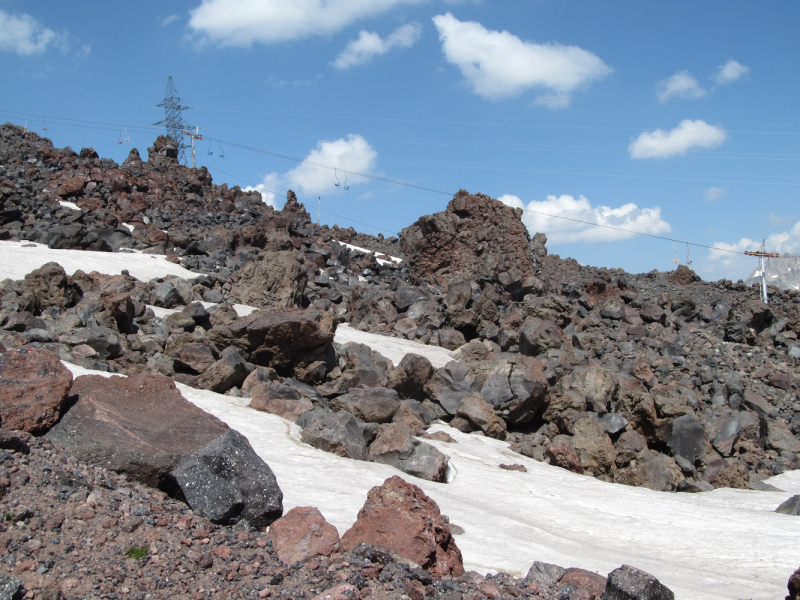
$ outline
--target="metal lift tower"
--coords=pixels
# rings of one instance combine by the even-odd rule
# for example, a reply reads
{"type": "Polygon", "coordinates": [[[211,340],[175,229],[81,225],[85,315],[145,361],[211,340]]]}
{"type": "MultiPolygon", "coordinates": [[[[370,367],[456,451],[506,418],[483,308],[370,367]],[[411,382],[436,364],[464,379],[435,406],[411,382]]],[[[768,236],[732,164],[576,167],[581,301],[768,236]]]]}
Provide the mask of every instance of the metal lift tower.
{"type": "Polygon", "coordinates": [[[182,115],[183,110],[189,109],[189,107],[182,105],[175,86],[173,80],[172,76],[169,76],[164,101],[156,106],[165,108],[165,119],[153,125],[166,127],[168,136],[175,142],[178,152],[178,159],[181,164],[187,165],[187,160],[185,152],[186,146],[185,140],[182,132],[192,129],[191,125],[183,120],[182,115]]]}

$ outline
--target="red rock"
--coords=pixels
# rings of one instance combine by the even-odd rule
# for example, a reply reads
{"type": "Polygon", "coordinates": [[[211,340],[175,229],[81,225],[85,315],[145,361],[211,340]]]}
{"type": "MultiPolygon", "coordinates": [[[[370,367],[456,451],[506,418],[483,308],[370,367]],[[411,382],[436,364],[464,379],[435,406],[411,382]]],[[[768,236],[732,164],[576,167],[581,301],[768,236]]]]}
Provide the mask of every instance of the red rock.
{"type": "Polygon", "coordinates": [[[596,573],[582,569],[576,568],[569,568],[559,581],[556,589],[569,585],[574,586],[581,595],[577,596],[574,591],[571,598],[584,598],[591,600],[602,598],[605,594],[607,578],[596,573]]]}
{"type": "Polygon", "coordinates": [[[313,404],[306,398],[300,398],[296,400],[291,399],[271,398],[260,396],[254,396],[250,402],[249,407],[264,412],[277,415],[294,423],[299,416],[313,409],[313,404]]]}
{"type": "Polygon", "coordinates": [[[339,536],[337,529],[326,521],[318,509],[311,507],[296,507],[271,524],[268,535],[280,559],[284,564],[291,565],[318,555],[328,556],[338,548],[339,536]]]}
{"type": "Polygon", "coordinates": [[[179,462],[227,431],[227,425],[196,407],[182,396],[171,379],[156,375],[106,378],[98,375],[79,376],[72,385],[71,394],[78,397],[77,402],[47,436],[78,459],[126,474],[155,487],[164,475],[176,467],[179,462]]]}
{"type": "Polygon", "coordinates": [[[34,348],[25,347],[11,350],[0,355],[0,419],[5,430],[22,430],[36,434],[44,433],[59,421],[72,381],[72,375],[55,355],[48,351],[34,348]]]}
{"type": "Polygon", "coordinates": [[[437,504],[418,487],[406,482],[397,475],[385,480],[383,485],[370,490],[365,504],[359,512],[356,522],[342,537],[339,548],[343,551],[349,551],[362,542],[387,549],[413,561],[437,577],[446,575],[461,576],[464,572],[461,554],[451,534],[449,526],[444,520],[437,504]]]}
{"type": "Polygon", "coordinates": [[[565,443],[557,443],[551,444],[545,449],[545,454],[550,460],[550,464],[569,470],[576,473],[583,473],[580,457],[577,451],[572,447],[565,443]]]}
{"type": "Polygon", "coordinates": [[[78,195],[83,191],[85,183],[83,177],[71,177],[59,186],[57,192],[59,196],[66,198],[78,195]]]}

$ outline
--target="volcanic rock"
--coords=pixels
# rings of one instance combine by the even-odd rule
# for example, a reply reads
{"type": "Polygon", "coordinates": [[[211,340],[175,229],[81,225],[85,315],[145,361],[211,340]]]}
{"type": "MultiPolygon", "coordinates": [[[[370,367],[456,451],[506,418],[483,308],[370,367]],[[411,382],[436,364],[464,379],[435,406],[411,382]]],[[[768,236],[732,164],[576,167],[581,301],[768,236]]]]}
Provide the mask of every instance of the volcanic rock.
{"type": "Polygon", "coordinates": [[[396,423],[381,426],[375,441],[369,446],[369,455],[372,462],[387,464],[394,467],[403,472],[430,481],[441,482],[445,481],[449,458],[431,445],[414,439],[403,425],[396,423]]]}
{"type": "Polygon", "coordinates": [[[428,282],[443,284],[467,280],[495,282],[520,297],[535,287],[536,276],[529,246],[529,236],[521,220],[522,211],[508,206],[483,194],[472,195],[461,189],[448,205],[445,211],[425,216],[400,233],[401,246],[415,283],[428,282]]]}
{"type": "Polygon", "coordinates": [[[98,375],[86,375],[74,379],[70,394],[77,397],[77,402],[47,435],[54,443],[82,460],[122,473],[154,487],[182,460],[227,431],[227,425],[184,399],[171,379],[156,375],[106,378],[98,375]]]}
{"type": "Polygon", "coordinates": [[[447,575],[458,577],[464,573],[461,555],[447,523],[441,515],[438,505],[418,487],[406,482],[397,475],[385,480],[383,485],[371,489],[354,525],[341,537],[340,548],[345,551],[351,550],[361,543],[369,544],[398,554],[413,561],[437,577],[447,575]]]}
{"type": "Polygon", "coordinates": [[[48,351],[29,347],[19,348],[0,353],[0,420],[4,429],[11,430],[22,430],[35,434],[43,434],[59,421],[73,381],[71,372],[65,368],[57,356],[48,351]]]}
{"type": "Polygon", "coordinates": [[[359,460],[367,460],[367,454],[366,445],[363,434],[357,420],[348,411],[341,411],[337,413],[329,413],[314,421],[305,427],[301,434],[302,441],[316,448],[341,456],[359,460]]]}
{"type": "Polygon", "coordinates": [[[623,566],[609,573],[603,600],[674,600],[674,594],[654,577],[648,573],[627,565],[623,566]]]}
{"type": "Polygon", "coordinates": [[[268,535],[279,558],[285,565],[291,565],[318,555],[328,556],[338,548],[339,536],[337,529],[332,525],[328,523],[318,509],[313,507],[294,507],[282,517],[271,524],[268,535]]]}
{"type": "Polygon", "coordinates": [[[232,524],[244,519],[253,527],[266,527],[283,514],[283,494],[271,469],[254,451],[245,437],[234,430],[229,430],[185,458],[170,472],[168,486],[174,485],[195,512],[218,524],[232,524]]]}

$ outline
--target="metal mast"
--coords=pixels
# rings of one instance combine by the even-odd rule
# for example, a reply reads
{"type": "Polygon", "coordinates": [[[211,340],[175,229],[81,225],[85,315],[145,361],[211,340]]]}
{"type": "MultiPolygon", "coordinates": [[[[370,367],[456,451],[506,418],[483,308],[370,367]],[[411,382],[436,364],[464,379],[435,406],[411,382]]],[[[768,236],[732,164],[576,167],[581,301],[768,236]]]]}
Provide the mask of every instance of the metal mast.
{"type": "Polygon", "coordinates": [[[186,146],[182,131],[190,130],[193,127],[182,119],[182,110],[190,109],[182,104],[175,86],[173,80],[172,76],[169,76],[164,101],[156,106],[165,108],[165,119],[153,125],[166,127],[167,131],[167,137],[171,138],[175,143],[178,151],[178,159],[180,163],[186,165],[187,161],[185,152],[186,146]]]}

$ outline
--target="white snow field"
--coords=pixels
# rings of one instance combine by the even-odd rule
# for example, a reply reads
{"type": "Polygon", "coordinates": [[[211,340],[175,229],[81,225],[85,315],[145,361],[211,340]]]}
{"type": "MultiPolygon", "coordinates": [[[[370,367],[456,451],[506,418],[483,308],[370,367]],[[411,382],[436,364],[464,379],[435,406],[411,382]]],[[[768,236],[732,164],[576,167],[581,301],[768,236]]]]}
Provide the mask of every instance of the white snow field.
{"type": "MultiPolygon", "coordinates": [[[[488,573],[502,570],[522,576],[534,560],[588,569],[604,575],[623,564],[629,564],[655,575],[682,600],[765,600],[785,597],[787,580],[800,563],[800,518],[774,513],[775,508],[794,493],[800,493],[800,471],[783,474],[768,481],[785,492],[722,489],[700,494],[675,494],[610,484],[541,463],[510,451],[506,443],[460,432],[439,423],[431,430],[444,430],[458,441],[454,444],[429,441],[450,457],[455,476],[450,484],[437,484],[400,474],[424,489],[465,533],[456,537],[466,568],[488,573]],[[499,464],[520,463],[529,470],[525,473],[501,470],[499,464]]],[[[345,459],[302,444],[298,427],[281,418],[247,408],[248,400],[177,385],[185,397],[246,436],[256,451],[274,471],[285,497],[285,511],[297,506],[316,506],[341,534],[354,522],[370,488],[399,472],[387,466],[345,459]]],[[[0,245],[0,279],[12,276],[9,262],[24,260],[28,272],[51,260],[62,261],[65,251],[33,251],[16,244],[16,255],[8,254],[6,243],[0,245]]],[[[108,267],[114,274],[127,267],[133,254],[106,254],[108,267]]],[[[384,337],[378,350],[405,352],[405,340],[384,337]]],[[[441,349],[419,345],[414,351],[422,353],[441,349]]],[[[66,364],[76,376],[90,371],[66,364]]],[[[373,336],[359,338],[372,345],[373,336]]],[[[430,354],[431,360],[441,360],[441,356],[430,354]]]]}
{"type": "Polygon", "coordinates": [[[0,280],[7,278],[18,280],[23,278],[28,273],[51,261],[58,262],[70,276],[79,269],[87,273],[94,271],[108,275],[119,275],[123,269],[127,269],[132,276],[144,282],[157,277],[172,275],[189,279],[199,276],[179,265],[167,261],[165,255],[154,255],[132,252],[119,253],[75,250],[53,250],[44,245],[27,242],[0,241],[0,280]]]}

